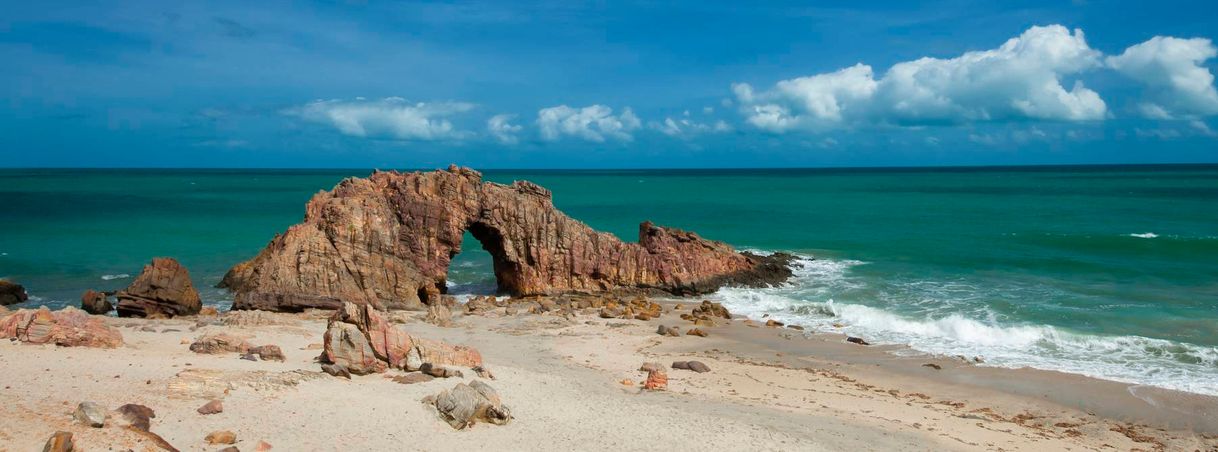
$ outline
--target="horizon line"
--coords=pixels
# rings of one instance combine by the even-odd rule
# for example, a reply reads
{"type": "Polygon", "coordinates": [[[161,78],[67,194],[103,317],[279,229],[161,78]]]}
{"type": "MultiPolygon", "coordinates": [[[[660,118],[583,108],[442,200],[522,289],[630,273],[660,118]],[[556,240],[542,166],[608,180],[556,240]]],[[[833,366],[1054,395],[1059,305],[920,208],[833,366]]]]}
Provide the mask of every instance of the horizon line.
{"type": "MultiPolygon", "coordinates": [[[[834,166],[748,167],[594,167],[575,168],[545,167],[479,167],[454,163],[450,164],[482,171],[725,171],[740,170],[763,171],[834,170],[913,170],[936,169],[1016,169],[1061,168],[1148,167],[1173,167],[1218,166],[1218,161],[1212,162],[1131,163],[1062,163],[1050,164],[1042,163],[1020,164],[932,165],[886,165],[864,166],[834,166]]],[[[41,170],[272,170],[327,171],[351,170],[372,171],[426,171],[446,169],[448,165],[428,168],[420,167],[395,168],[370,166],[366,167],[283,167],[259,166],[237,167],[173,166],[158,167],[154,166],[111,167],[101,166],[57,167],[51,166],[16,167],[0,167],[0,171],[41,170]]]]}

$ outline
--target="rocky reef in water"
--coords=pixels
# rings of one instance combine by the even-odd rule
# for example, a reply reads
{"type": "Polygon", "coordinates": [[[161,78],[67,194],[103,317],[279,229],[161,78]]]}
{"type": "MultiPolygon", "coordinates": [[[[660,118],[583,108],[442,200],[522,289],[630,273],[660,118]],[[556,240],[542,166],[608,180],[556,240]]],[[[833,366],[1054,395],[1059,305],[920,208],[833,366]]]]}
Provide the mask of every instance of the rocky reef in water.
{"type": "Polygon", "coordinates": [[[644,222],[639,226],[639,243],[627,243],[565,215],[554,206],[550,191],[526,180],[507,185],[483,181],[480,172],[451,165],[447,170],[409,173],[377,172],[366,178],[348,178],[331,190],[317,193],[308,203],[304,221],[276,236],[255,258],[232,267],[220,284],[235,293],[234,309],[297,311],[309,308],[337,309],[345,301],[370,305],[379,309],[418,309],[435,302],[445,290],[450,259],[461,251],[463,233],[468,230],[491,256],[500,292],[518,296],[623,290],[651,290],[683,295],[711,292],[726,284],[755,286],[781,283],[790,277],[789,255],[760,256],[736,251],[725,243],[703,239],[694,233],[644,222]]]}

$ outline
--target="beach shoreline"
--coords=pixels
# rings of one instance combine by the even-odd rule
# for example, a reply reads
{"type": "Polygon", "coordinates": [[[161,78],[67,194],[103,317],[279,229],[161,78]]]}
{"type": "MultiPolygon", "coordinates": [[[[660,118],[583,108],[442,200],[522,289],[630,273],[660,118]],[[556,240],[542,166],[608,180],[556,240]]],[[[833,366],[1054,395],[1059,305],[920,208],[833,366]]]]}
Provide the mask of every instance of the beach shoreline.
{"type": "Polygon", "coordinates": [[[695,326],[677,316],[695,305],[664,300],[665,314],[651,321],[601,318],[591,314],[509,314],[505,307],[470,315],[456,314],[454,327],[443,328],[420,321],[422,313],[402,312],[390,316],[413,335],[477,347],[496,378],[490,381],[516,417],[506,426],[480,425],[465,431],[453,431],[419,400],[477,376],[466,369],[466,376],[404,386],[388,379],[400,371],[342,379],[319,373],[316,357],[328,312],[289,314],[238,312],[161,320],[104,318],[122,331],[126,345],[113,350],[0,343],[0,360],[11,375],[0,395],[6,421],[0,428],[0,438],[9,450],[37,449],[56,430],[71,431],[87,451],[102,446],[149,447],[145,439],[116,428],[94,429],[72,422],[71,413],[79,401],[91,400],[110,407],[137,402],[158,410],[151,430],[181,450],[214,450],[201,439],[212,430],[227,429],[236,432],[240,450],[250,450],[261,440],[281,450],[397,449],[451,450],[488,444],[512,444],[505,449],[669,448],[683,451],[711,443],[730,449],[793,450],[1010,450],[1081,449],[1211,450],[1218,446],[1214,423],[1215,398],[1161,390],[1132,394],[1129,385],[1054,372],[974,366],[949,358],[896,356],[889,347],[852,345],[839,335],[763,326],[761,319],[736,319],[702,327],[708,337],[656,335],[657,325],[676,326],[683,332],[695,326]],[[223,331],[284,348],[287,362],[241,360],[237,355],[193,354],[186,345],[203,334],[223,331]],[[194,412],[207,398],[181,392],[183,374],[212,371],[236,382],[224,396],[225,413],[209,417],[194,412]],[[640,364],[693,359],[709,365],[708,374],[667,368],[667,391],[642,391],[640,364]]]}

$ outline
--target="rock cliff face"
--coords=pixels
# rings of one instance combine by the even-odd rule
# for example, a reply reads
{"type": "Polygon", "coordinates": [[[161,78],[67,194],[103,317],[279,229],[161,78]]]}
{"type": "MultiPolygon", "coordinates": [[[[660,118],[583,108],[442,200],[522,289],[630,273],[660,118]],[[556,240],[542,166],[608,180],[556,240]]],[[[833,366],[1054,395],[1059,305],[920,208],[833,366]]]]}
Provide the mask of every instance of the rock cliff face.
{"type": "Polygon", "coordinates": [[[220,285],[236,292],[234,308],[297,311],[307,308],[337,309],[344,300],[385,309],[417,309],[434,302],[435,294],[444,292],[450,259],[461,251],[463,233],[468,230],[491,255],[499,290],[516,296],[622,289],[655,289],[676,294],[705,293],[725,284],[774,284],[791,276],[784,256],[763,257],[739,253],[724,243],[706,240],[693,233],[646,223],[640,224],[639,243],[626,243],[608,233],[598,232],[554,208],[549,190],[529,182],[519,180],[511,185],[483,182],[479,172],[454,166],[446,170],[421,173],[376,172],[369,177],[345,179],[331,191],[317,193],[308,204],[304,221],[276,236],[258,256],[231,269],[220,285]]]}

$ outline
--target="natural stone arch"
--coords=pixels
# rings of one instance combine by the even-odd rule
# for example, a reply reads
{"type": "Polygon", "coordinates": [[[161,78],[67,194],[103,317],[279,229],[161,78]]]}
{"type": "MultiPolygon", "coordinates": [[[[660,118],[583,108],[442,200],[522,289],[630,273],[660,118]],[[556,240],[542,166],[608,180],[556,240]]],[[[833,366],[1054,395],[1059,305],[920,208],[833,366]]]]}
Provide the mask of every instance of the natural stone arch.
{"type": "Polygon", "coordinates": [[[782,256],[764,258],[735,252],[729,245],[700,238],[694,233],[642,223],[638,243],[626,243],[611,234],[599,232],[555,209],[549,190],[524,180],[507,185],[482,181],[480,172],[454,166],[445,171],[407,173],[377,172],[366,178],[347,178],[329,192],[320,192],[308,203],[304,222],[275,237],[259,255],[230,269],[221,285],[235,292],[234,308],[296,311],[312,307],[335,309],[344,301],[374,305],[379,308],[420,308],[429,300],[428,292],[442,292],[452,258],[460,251],[464,232],[468,229],[492,255],[498,287],[514,296],[630,289],[657,290],[678,294],[709,292],[726,283],[771,284],[791,275],[782,256]]]}

